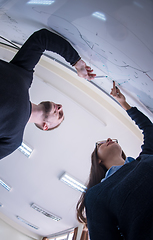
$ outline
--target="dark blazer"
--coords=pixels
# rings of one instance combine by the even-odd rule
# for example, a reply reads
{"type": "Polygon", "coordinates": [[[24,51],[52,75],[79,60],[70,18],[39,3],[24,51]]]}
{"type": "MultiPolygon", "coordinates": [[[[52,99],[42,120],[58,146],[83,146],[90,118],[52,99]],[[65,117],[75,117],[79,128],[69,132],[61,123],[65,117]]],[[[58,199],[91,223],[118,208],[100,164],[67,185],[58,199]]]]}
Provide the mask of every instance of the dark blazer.
{"type": "Polygon", "coordinates": [[[129,115],[143,132],[144,136],[144,142],[142,146],[142,151],[136,160],[123,166],[111,176],[104,181],[89,189],[85,198],[85,202],[88,226],[90,237],[91,240],[115,240],[119,239],[132,240],[149,240],[153,239],[153,124],[144,114],[134,107],[127,111],[129,115]]]}

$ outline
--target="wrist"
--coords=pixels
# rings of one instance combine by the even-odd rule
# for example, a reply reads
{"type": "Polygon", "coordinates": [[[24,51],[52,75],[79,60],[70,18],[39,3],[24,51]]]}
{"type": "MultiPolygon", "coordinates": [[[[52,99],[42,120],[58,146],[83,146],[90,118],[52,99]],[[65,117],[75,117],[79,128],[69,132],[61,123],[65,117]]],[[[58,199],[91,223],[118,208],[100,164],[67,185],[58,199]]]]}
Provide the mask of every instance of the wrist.
{"type": "Polygon", "coordinates": [[[81,57],[71,66],[74,66],[76,69],[77,67],[80,63],[81,57]]]}
{"type": "Polygon", "coordinates": [[[131,108],[131,107],[126,101],[119,104],[125,109],[126,110],[132,109],[131,108]]]}

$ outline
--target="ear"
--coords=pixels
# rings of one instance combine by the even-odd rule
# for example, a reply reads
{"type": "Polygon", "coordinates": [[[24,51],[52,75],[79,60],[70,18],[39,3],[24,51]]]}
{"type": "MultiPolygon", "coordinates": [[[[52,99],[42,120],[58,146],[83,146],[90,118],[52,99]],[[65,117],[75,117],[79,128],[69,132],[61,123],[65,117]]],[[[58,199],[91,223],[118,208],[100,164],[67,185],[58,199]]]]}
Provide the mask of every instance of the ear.
{"type": "Polygon", "coordinates": [[[102,160],[100,159],[98,159],[98,163],[101,164],[102,162],[102,160]]]}
{"type": "Polygon", "coordinates": [[[46,131],[48,130],[48,126],[47,123],[43,123],[43,130],[46,131]]]}

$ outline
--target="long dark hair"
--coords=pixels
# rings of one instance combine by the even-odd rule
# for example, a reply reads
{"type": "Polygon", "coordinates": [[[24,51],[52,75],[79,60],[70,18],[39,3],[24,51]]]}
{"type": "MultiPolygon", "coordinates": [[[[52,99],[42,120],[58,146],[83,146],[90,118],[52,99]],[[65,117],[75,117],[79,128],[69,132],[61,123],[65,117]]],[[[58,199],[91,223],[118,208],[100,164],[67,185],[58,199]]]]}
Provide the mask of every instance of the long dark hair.
{"type": "MultiPolygon", "coordinates": [[[[87,227],[87,221],[85,213],[85,206],[84,204],[85,196],[88,190],[92,187],[101,182],[102,179],[104,178],[107,171],[107,168],[101,163],[99,163],[99,161],[97,153],[97,147],[96,147],[93,152],[91,156],[91,167],[90,171],[89,180],[87,186],[86,192],[83,192],[78,202],[76,207],[77,213],[77,218],[79,222],[85,224],[87,227]]],[[[126,156],[124,152],[122,150],[122,157],[125,161],[126,157],[126,156]]]]}

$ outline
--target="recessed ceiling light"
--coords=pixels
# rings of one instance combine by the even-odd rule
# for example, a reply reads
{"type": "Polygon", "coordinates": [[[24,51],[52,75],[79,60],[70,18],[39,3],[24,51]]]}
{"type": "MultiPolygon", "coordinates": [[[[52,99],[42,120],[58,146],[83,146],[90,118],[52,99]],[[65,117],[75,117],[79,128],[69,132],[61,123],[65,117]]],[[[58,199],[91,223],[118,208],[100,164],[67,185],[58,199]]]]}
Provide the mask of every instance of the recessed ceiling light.
{"type": "Polygon", "coordinates": [[[94,16],[104,21],[106,21],[106,18],[104,14],[99,12],[95,12],[91,15],[94,16]]]}
{"type": "Polygon", "coordinates": [[[1,178],[0,180],[0,184],[8,191],[12,190],[11,189],[11,187],[7,185],[4,181],[3,182],[1,178]]]}
{"type": "Polygon", "coordinates": [[[75,179],[71,176],[66,173],[65,173],[61,176],[60,180],[76,190],[80,191],[81,192],[85,192],[86,188],[87,187],[82,184],[82,183],[75,179]]]}
{"type": "Polygon", "coordinates": [[[23,153],[26,157],[30,157],[31,154],[33,150],[26,144],[25,144],[23,141],[21,145],[18,149],[19,151],[23,153]]]}
{"type": "Polygon", "coordinates": [[[22,218],[18,216],[16,216],[18,220],[19,220],[29,226],[37,230],[40,228],[28,222],[22,218]]]}
{"type": "Polygon", "coordinates": [[[54,1],[46,0],[32,0],[28,1],[28,4],[32,4],[41,5],[52,5],[50,4],[54,3],[54,1]]]}
{"type": "Polygon", "coordinates": [[[54,214],[47,211],[43,209],[37,205],[33,203],[31,205],[32,208],[41,213],[47,217],[48,217],[55,221],[58,221],[62,219],[61,217],[57,216],[54,214]]]}

